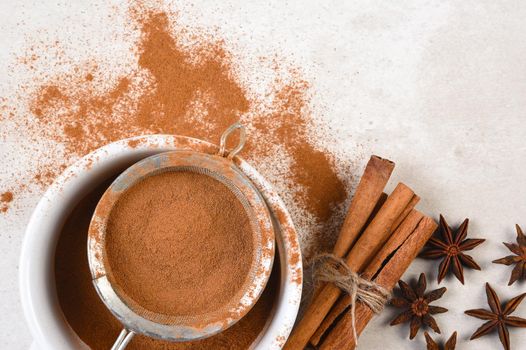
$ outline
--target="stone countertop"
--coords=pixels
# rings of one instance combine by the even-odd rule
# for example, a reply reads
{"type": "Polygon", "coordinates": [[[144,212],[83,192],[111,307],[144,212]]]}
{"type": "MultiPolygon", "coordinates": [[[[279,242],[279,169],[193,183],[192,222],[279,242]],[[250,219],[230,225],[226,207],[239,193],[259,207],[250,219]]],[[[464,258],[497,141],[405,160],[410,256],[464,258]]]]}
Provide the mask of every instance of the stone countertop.
{"type": "MultiPolygon", "coordinates": [[[[391,189],[399,179],[410,185],[423,199],[419,206],[422,211],[435,215],[443,213],[452,225],[458,225],[466,217],[470,218],[469,236],[488,239],[472,255],[484,271],[466,271],[466,286],[451,278],[442,283],[449,291],[437,304],[449,308],[449,313],[435,317],[442,330],[442,336],[431,334],[436,339],[446,339],[455,330],[459,331],[458,348],[484,350],[501,348],[497,335],[487,336],[475,341],[466,341],[483,322],[462,314],[465,309],[486,307],[484,283],[489,281],[504,299],[525,291],[525,283],[506,287],[511,269],[490,262],[509,253],[501,243],[515,240],[515,223],[526,228],[526,3],[518,1],[399,1],[388,4],[382,1],[344,1],[340,2],[298,1],[253,2],[228,0],[221,2],[204,1],[191,6],[172,1],[172,8],[184,8],[183,21],[193,16],[204,25],[219,27],[225,36],[241,37],[240,43],[252,52],[278,49],[293,58],[312,77],[316,103],[326,106],[321,116],[332,129],[338,142],[330,146],[356,158],[362,166],[366,160],[365,155],[374,153],[396,161],[397,168],[391,181],[391,189]],[[250,37],[238,34],[251,32],[250,37]]],[[[20,78],[9,73],[16,53],[22,50],[25,40],[46,37],[40,29],[55,30],[74,43],[76,36],[89,37],[91,31],[118,22],[120,18],[104,19],[111,6],[123,7],[119,2],[49,1],[0,1],[0,96],[15,88],[20,78]]],[[[16,208],[0,215],[0,349],[29,349],[31,337],[24,321],[20,305],[17,276],[19,256],[25,224],[43,191],[34,191],[18,199],[16,208]]],[[[360,339],[360,349],[421,349],[426,346],[422,335],[412,342],[408,340],[409,327],[391,327],[387,325],[395,310],[389,309],[371,323],[360,339]]],[[[20,138],[14,133],[0,141],[0,191],[10,183],[13,170],[30,158],[20,138]]],[[[417,260],[403,278],[416,278],[422,270],[429,274],[429,288],[436,288],[436,265],[429,261],[417,260]]],[[[511,329],[511,341],[514,349],[526,348],[526,330],[511,329]]],[[[95,39],[87,42],[97,54],[108,55],[95,39]]],[[[526,318],[526,301],[514,314],[526,318]]],[[[113,55],[124,54],[117,48],[113,55]]],[[[74,56],[74,44],[68,54],[74,56]]]]}

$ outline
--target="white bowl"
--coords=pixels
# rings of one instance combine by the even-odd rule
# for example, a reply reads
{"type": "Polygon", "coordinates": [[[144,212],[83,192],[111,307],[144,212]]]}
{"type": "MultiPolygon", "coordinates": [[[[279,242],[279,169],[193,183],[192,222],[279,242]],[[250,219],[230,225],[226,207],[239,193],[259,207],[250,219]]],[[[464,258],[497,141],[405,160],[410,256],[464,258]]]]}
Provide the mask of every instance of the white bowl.
{"type": "MultiPolygon", "coordinates": [[[[89,154],[64,171],[48,189],[34,210],[26,230],[20,261],[20,288],[22,305],[26,319],[35,342],[32,348],[41,350],[82,349],[88,348],[66,322],[59,305],[54,278],[54,255],[60,232],[64,222],[78,202],[98,185],[110,176],[143,158],[161,152],[182,149],[188,149],[211,153],[217,152],[217,146],[200,140],[180,136],[166,135],[151,135],[118,141],[107,145],[89,154]]],[[[302,273],[301,254],[296,232],[289,214],[282,201],[272,187],[258,172],[242,159],[237,158],[236,162],[244,173],[250,178],[262,193],[268,204],[274,219],[280,228],[276,235],[276,245],[279,251],[281,280],[276,310],[264,330],[252,345],[252,349],[270,350],[282,348],[292,328],[298,312],[302,289],[302,273]]]]}

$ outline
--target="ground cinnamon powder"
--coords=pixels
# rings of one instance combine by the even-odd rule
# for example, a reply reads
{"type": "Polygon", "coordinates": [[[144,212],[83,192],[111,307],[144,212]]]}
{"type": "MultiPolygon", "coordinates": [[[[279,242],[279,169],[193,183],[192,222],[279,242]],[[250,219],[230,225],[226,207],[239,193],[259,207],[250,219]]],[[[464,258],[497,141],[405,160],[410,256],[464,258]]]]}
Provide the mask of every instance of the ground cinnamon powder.
{"type": "Polygon", "coordinates": [[[234,300],[244,285],[251,267],[254,254],[253,245],[253,232],[247,213],[236,195],[224,184],[210,176],[184,171],[170,171],[147,177],[124,192],[110,212],[105,239],[106,262],[110,268],[109,281],[117,284],[131,299],[149,311],[173,316],[198,315],[219,310],[227,304],[238,301],[234,300]]]}
{"type": "MultiPolygon", "coordinates": [[[[304,255],[308,257],[319,245],[329,247],[341,221],[342,205],[346,198],[345,184],[351,181],[351,167],[340,169],[345,177],[338,176],[334,164],[334,157],[317,143],[324,126],[314,119],[311,103],[311,85],[299,70],[279,59],[261,57],[261,65],[268,66],[274,76],[258,93],[250,87],[258,84],[258,80],[252,82],[240,77],[240,66],[217,33],[203,33],[178,24],[176,14],[165,11],[157,11],[136,6],[130,9],[130,30],[140,32],[135,50],[136,60],[125,75],[109,78],[96,61],[77,64],[71,72],[52,75],[48,73],[52,68],[46,67],[42,84],[33,84],[29,100],[19,97],[19,101],[27,101],[31,114],[14,112],[12,120],[25,130],[32,143],[40,144],[49,139],[60,145],[57,151],[48,152],[34,163],[38,165],[32,181],[48,185],[64,167],[79,157],[112,141],[141,134],[164,133],[191,136],[217,143],[221,134],[229,125],[239,120],[247,126],[250,138],[242,154],[267,178],[275,185],[293,216],[300,235],[304,255]]],[[[29,53],[32,66],[39,62],[38,49],[29,53]]],[[[62,68],[61,55],[57,54],[53,63],[62,68]]]]}
{"type": "MultiPolygon", "coordinates": [[[[72,328],[89,347],[94,350],[106,350],[110,348],[122,328],[122,326],[106,308],[98,296],[91,282],[91,278],[86,251],[88,230],[91,217],[100,197],[112,181],[108,181],[84,198],[76,207],[70,215],[62,229],[57,247],[55,261],[55,276],[57,292],[60,305],[66,319],[72,328]]],[[[210,338],[196,342],[178,343],[168,343],[141,336],[135,337],[127,348],[133,350],[238,350],[247,349],[263,330],[275,306],[276,297],[279,293],[279,256],[276,256],[274,267],[268,285],[257,303],[246,316],[233,326],[224,332],[210,338]]]]}
{"type": "Polygon", "coordinates": [[[3,193],[0,196],[0,205],[1,203],[0,210],[1,212],[5,212],[7,211],[9,207],[9,203],[13,201],[14,196],[12,192],[8,191],[3,193]]]}

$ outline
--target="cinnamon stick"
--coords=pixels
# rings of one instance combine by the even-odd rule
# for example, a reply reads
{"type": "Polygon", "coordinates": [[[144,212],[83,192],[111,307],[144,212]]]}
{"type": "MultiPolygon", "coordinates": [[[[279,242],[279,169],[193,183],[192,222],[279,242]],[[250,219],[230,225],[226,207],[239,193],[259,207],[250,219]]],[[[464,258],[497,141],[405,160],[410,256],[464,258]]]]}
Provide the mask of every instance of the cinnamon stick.
{"type": "MultiPolygon", "coordinates": [[[[366,279],[371,279],[381,268],[386,259],[402,245],[413,232],[424,216],[422,213],[413,209],[404,219],[395,232],[391,236],[387,243],[382,248],[360,276],[366,279]]],[[[351,298],[349,295],[343,295],[333,307],[323,321],[320,326],[311,338],[310,343],[315,346],[319,344],[322,338],[338,317],[350,306],[351,298]]]]}
{"type": "MultiPolygon", "coordinates": [[[[360,233],[362,233],[365,228],[367,228],[385,202],[388,196],[385,192],[382,192],[371,214],[370,214],[364,227],[360,233]]],[[[312,297],[313,299],[318,295],[325,283],[321,283],[320,285],[317,285],[313,293],[312,297]]]]}
{"type": "MultiPolygon", "coordinates": [[[[361,272],[388,239],[391,228],[396,220],[401,214],[414,196],[414,192],[404,184],[399,183],[393,192],[388,198],[371,223],[357,241],[345,259],[350,268],[357,273],[361,272]]],[[[341,294],[341,290],[332,284],[327,284],[322,289],[309,306],[304,316],[293,331],[284,348],[286,350],[302,350],[306,346],[310,339],[341,294]]]]}
{"type": "Polygon", "coordinates": [[[363,228],[361,234],[367,228],[374,218],[385,202],[387,200],[388,196],[385,192],[382,192],[372,212],[366,222],[363,228]]]}
{"type": "Polygon", "coordinates": [[[393,231],[395,231],[407,216],[414,208],[418,203],[420,201],[420,197],[419,196],[415,194],[400,216],[397,219],[393,225],[392,230],[393,231]]]}
{"type": "Polygon", "coordinates": [[[393,170],[395,165],[392,161],[373,155],[368,162],[354,195],[335,246],[333,250],[333,254],[339,257],[343,257],[348,251],[357,238],[373,210],[385,187],[393,170]]]}
{"type": "MultiPolygon", "coordinates": [[[[424,245],[436,229],[437,225],[435,221],[428,217],[424,217],[419,223],[417,227],[405,242],[400,247],[381,270],[375,278],[376,283],[385,288],[391,290],[415,258],[424,245]]],[[[352,318],[350,313],[346,313],[338,322],[324,341],[319,350],[326,350],[355,349],[355,344],[352,330],[352,318]]],[[[361,333],[373,316],[373,312],[365,305],[359,302],[356,306],[356,312],[355,314],[357,333],[361,333]]]]}
{"type": "Polygon", "coordinates": [[[420,222],[424,218],[424,214],[417,210],[412,209],[409,214],[405,218],[401,225],[397,229],[364,271],[361,277],[368,279],[372,278],[377,272],[381,270],[382,264],[384,264],[386,259],[401,246],[414,231],[420,222]]]}
{"type": "Polygon", "coordinates": [[[369,226],[367,227],[350,252],[346,260],[351,267],[356,266],[356,270],[361,271],[372,259],[382,247],[389,237],[391,232],[391,228],[396,220],[405,209],[415,194],[409,187],[402,183],[399,183],[384,204],[369,226]]]}

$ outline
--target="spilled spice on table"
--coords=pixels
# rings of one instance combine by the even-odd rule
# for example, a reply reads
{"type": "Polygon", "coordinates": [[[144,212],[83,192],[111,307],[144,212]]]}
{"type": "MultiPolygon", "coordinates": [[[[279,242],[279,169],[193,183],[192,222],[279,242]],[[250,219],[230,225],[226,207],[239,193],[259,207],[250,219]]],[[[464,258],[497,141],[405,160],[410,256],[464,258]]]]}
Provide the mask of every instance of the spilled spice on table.
{"type": "MultiPolygon", "coordinates": [[[[251,88],[252,82],[241,78],[234,52],[229,51],[219,34],[202,33],[177,23],[177,14],[164,11],[153,11],[137,5],[131,5],[127,31],[138,32],[133,64],[126,69],[127,73],[110,79],[95,59],[81,64],[76,63],[70,72],[53,74],[53,66],[48,67],[43,77],[35,75],[35,80],[42,83],[21,88],[19,101],[27,101],[30,115],[12,106],[10,121],[27,131],[27,142],[35,145],[46,144],[47,153],[34,162],[38,166],[29,180],[46,186],[68,165],[85,154],[112,141],[143,134],[161,133],[186,135],[217,143],[222,132],[235,121],[241,120],[249,130],[249,141],[242,155],[277,188],[293,217],[300,236],[304,255],[308,258],[314,249],[330,247],[340,223],[347,191],[345,187],[353,181],[350,168],[338,175],[333,154],[317,145],[322,135],[312,130],[323,129],[312,107],[311,85],[303,76],[301,70],[284,63],[286,59],[267,59],[275,75],[264,91],[256,93],[251,88]],[[48,142],[58,144],[54,149],[48,142]],[[22,98],[28,90],[29,98],[22,98]]],[[[26,54],[32,59],[20,61],[31,67],[41,58],[36,48],[26,54]]],[[[51,45],[41,50],[54,51],[57,71],[62,66],[60,50],[51,45]]]]}
{"type": "Polygon", "coordinates": [[[9,191],[2,193],[0,196],[0,204],[1,202],[0,211],[6,213],[7,212],[9,208],[9,204],[13,201],[14,197],[13,193],[10,191],[9,191]]]}

